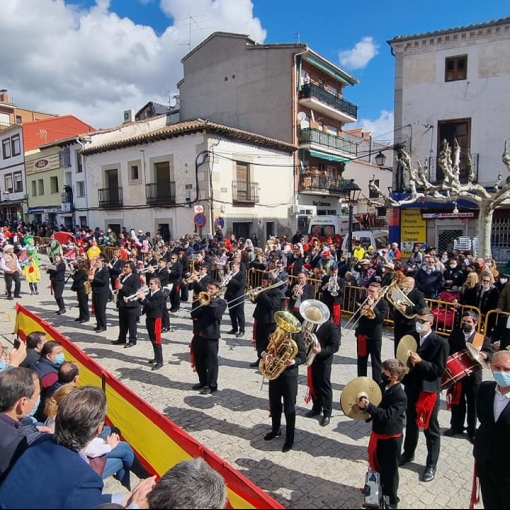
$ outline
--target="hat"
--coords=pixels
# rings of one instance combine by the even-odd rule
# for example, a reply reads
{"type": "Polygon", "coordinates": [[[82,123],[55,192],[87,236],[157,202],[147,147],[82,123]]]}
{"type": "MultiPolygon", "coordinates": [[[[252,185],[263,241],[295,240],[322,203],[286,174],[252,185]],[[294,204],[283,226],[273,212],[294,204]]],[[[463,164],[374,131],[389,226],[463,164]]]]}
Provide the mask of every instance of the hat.
{"type": "Polygon", "coordinates": [[[142,229],[138,230],[139,235],[141,232],[143,235],[143,230],[142,229]]]}
{"type": "Polygon", "coordinates": [[[371,265],[371,261],[368,259],[363,259],[358,263],[361,265],[371,265]]]}
{"type": "Polygon", "coordinates": [[[373,251],[374,249],[374,247],[373,246],[369,246],[367,249],[367,251],[373,251]]]}
{"type": "Polygon", "coordinates": [[[388,263],[384,263],[383,266],[384,268],[388,268],[392,270],[394,270],[395,267],[393,263],[391,262],[386,262],[388,263]]]}
{"type": "Polygon", "coordinates": [[[112,231],[109,227],[107,230],[107,232],[111,232],[112,231]]]}
{"type": "Polygon", "coordinates": [[[330,268],[330,271],[336,270],[338,269],[338,265],[335,263],[333,263],[330,268]]]}
{"type": "Polygon", "coordinates": [[[326,250],[322,252],[322,256],[329,256],[331,255],[330,251],[326,250]]]}
{"type": "Polygon", "coordinates": [[[11,250],[9,249],[14,249],[14,246],[9,244],[6,244],[3,249],[4,252],[11,250]]]}

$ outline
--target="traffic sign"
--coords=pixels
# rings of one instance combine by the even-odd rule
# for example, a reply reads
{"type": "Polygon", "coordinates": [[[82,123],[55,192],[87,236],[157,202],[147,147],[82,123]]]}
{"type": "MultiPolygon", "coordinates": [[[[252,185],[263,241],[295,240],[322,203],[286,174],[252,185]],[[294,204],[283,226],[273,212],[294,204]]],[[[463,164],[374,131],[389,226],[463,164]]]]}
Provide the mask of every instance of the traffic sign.
{"type": "Polygon", "coordinates": [[[197,226],[202,227],[204,226],[206,222],[206,218],[204,214],[200,213],[194,216],[194,224],[197,226]]]}
{"type": "Polygon", "coordinates": [[[200,214],[204,213],[204,206],[200,205],[195,205],[194,208],[194,213],[196,214],[200,214]]]}
{"type": "Polygon", "coordinates": [[[223,228],[225,223],[223,218],[221,217],[217,217],[215,221],[217,227],[219,227],[223,228]]]}

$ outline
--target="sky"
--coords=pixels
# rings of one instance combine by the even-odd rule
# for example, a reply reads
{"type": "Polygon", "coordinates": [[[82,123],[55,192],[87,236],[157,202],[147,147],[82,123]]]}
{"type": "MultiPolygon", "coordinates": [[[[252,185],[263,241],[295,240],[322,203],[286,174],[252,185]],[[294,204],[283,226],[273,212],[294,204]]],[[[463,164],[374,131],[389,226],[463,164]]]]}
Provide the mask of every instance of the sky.
{"type": "Polygon", "coordinates": [[[182,77],[181,57],[216,30],[246,33],[258,42],[271,43],[302,42],[360,80],[360,84],[344,88],[344,98],[358,105],[358,123],[345,126],[349,128],[363,126],[380,142],[392,140],[393,119],[394,58],[386,41],[398,35],[408,35],[483,22],[510,16],[510,2],[506,0],[458,0],[418,2],[406,0],[367,0],[360,2],[289,0],[0,0],[0,89],[5,89],[18,106],[57,114],[73,114],[97,128],[108,127],[122,123],[124,110],[138,110],[150,100],[172,105],[178,91],[176,84],[182,77]]]}

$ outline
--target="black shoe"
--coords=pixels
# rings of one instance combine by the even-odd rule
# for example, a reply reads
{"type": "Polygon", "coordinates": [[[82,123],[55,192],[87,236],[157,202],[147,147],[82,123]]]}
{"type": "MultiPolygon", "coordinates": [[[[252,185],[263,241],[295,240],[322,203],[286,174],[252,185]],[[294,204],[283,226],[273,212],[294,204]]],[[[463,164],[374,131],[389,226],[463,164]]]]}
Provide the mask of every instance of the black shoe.
{"type": "Polygon", "coordinates": [[[324,427],[330,424],[330,417],[328,416],[323,416],[321,420],[320,421],[320,426],[324,427]]]}
{"type": "Polygon", "coordinates": [[[436,469],[432,467],[426,467],[421,478],[422,483],[423,482],[429,482],[433,480],[434,480],[435,476],[436,469]]]}
{"type": "Polygon", "coordinates": [[[155,364],[156,362],[156,360],[154,359],[152,359],[147,362],[150,364],[155,364]]]}
{"type": "Polygon", "coordinates": [[[241,331],[237,333],[234,335],[238,338],[242,337],[246,334],[245,333],[244,331],[241,331]]]}
{"type": "Polygon", "coordinates": [[[90,319],[83,319],[79,320],[79,323],[81,324],[89,322],[90,319]]]}
{"type": "Polygon", "coordinates": [[[475,441],[475,437],[474,434],[469,434],[468,432],[468,439],[470,443],[474,445],[475,441]]]}
{"type": "Polygon", "coordinates": [[[250,363],[249,366],[253,368],[259,367],[259,364],[260,360],[257,360],[257,361],[250,363]]]}
{"type": "Polygon", "coordinates": [[[15,299],[12,297],[14,296],[7,296],[7,298],[5,299],[11,300],[15,299]]]}
{"type": "Polygon", "coordinates": [[[173,313],[175,313],[179,311],[180,310],[180,306],[179,308],[176,308],[172,309],[172,307],[169,311],[173,313]]]}
{"type": "Polygon", "coordinates": [[[18,294],[18,295],[13,296],[18,299],[21,299],[22,297],[22,296],[18,294]]]}
{"type": "Polygon", "coordinates": [[[192,387],[193,390],[197,390],[202,389],[206,386],[201,384],[202,383],[196,383],[198,384],[194,384],[192,387]]]}
{"type": "Polygon", "coordinates": [[[80,322],[83,320],[81,318],[77,318],[73,320],[76,322],[80,322]]]}
{"type": "Polygon", "coordinates": [[[120,341],[121,340],[117,340],[115,341],[111,341],[111,344],[114,345],[126,345],[126,342],[120,341]]]}
{"type": "Polygon", "coordinates": [[[317,416],[321,414],[321,412],[313,409],[309,411],[303,416],[310,418],[317,416]]]}
{"type": "Polygon", "coordinates": [[[66,313],[66,309],[62,309],[64,310],[59,310],[57,313],[56,311],[57,315],[61,315],[66,313]]]}
{"type": "Polygon", "coordinates": [[[135,346],[137,344],[135,343],[126,343],[124,346],[124,348],[130,348],[135,346]]]}
{"type": "Polygon", "coordinates": [[[281,430],[277,431],[279,432],[274,432],[272,431],[268,433],[264,436],[264,440],[268,441],[273,439],[276,437],[280,437],[281,435],[281,430]]]}
{"type": "Polygon", "coordinates": [[[154,364],[151,370],[156,371],[154,370],[158,370],[163,367],[163,363],[158,363],[154,364]]]}
{"type": "Polygon", "coordinates": [[[414,460],[414,456],[409,456],[405,453],[403,453],[400,459],[399,466],[403,466],[413,461],[414,460]]]}
{"type": "Polygon", "coordinates": [[[446,430],[445,431],[443,434],[444,436],[451,437],[458,435],[462,435],[463,434],[463,430],[459,431],[452,428],[450,428],[446,430]]]}
{"type": "Polygon", "coordinates": [[[284,453],[285,453],[291,450],[293,445],[293,442],[290,442],[286,441],[283,446],[282,451],[284,453]]]}
{"type": "Polygon", "coordinates": [[[238,331],[233,329],[232,329],[226,334],[236,334],[237,336],[238,331]]]}
{"type": "Polygon", "coordinates": [[[212,389],[211,388],[206,386],[201,390],[199,394],[204,395],[210,394],[212,393],[212,389]]]}
{"type": "Polygon", "coordinates": [[[162,329],[162,333],[165,333],[170,332],[170,328],[166,327],[162,329]]]}
{"type": "Polygon", "coordinates": [[[106,328],[98,328],[94,329],[95,332],[98,333],[106,331],[106,328]]]}

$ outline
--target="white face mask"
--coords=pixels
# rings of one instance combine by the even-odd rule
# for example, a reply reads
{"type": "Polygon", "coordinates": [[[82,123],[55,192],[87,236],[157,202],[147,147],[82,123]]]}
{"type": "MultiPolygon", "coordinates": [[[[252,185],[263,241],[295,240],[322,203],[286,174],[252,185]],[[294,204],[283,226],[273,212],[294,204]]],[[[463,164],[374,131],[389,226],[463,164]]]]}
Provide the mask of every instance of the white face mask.
{"type": "Polygon", "coordinates": [[[426,324],[422,324],[417,322],[416,325],[416,330],[419,334],[424,333],[428,330],[428,325],[426,324]]]}
{"type": "Polygon", "coordinates": [[[499,281],[502,285],[506,284],[508,281],[508,279],[506,278],[500,278],[499,281]]]}

